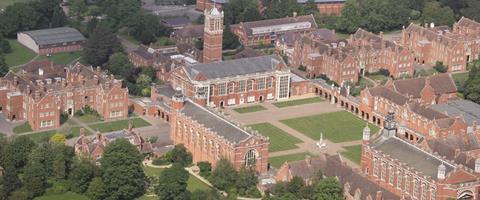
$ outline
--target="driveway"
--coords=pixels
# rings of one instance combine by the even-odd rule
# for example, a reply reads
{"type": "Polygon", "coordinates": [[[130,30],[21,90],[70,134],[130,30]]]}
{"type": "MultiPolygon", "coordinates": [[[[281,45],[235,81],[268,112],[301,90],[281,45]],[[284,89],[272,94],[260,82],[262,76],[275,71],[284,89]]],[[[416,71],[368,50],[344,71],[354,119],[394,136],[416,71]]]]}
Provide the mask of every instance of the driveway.
{"type": "Polygon", "coordinates": [[[12,123],[7,121],[4,116],[3,113],[0,112],[0,133],[2,133],[6,135],[7,136],[11,136],[15,133],[13,133],[13,128],[19,124],[20,123],[12,123]]]}

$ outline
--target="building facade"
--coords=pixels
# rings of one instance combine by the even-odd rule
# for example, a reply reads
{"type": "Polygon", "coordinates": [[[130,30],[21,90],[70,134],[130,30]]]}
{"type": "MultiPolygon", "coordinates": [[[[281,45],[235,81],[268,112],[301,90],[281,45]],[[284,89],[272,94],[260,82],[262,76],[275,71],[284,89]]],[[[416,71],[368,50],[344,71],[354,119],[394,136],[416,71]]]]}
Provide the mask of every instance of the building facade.
{"type": "Polygon", "coordinates": [[[241,43],[246,46],[265,45],[274,44],[276,40],[278,35],[284,34],[288,32],[307,33],[317,28],[317,25],[313,16],[313,15],[298,16],[294,13],[293,17],[289,17],[249,22],[242,22],[239,24],[233,25],[231,26],[232,32],[238,36],[241,43]]]}
{"type": "MultiPolygon", "coordinates": [[[[315,5],[316,4],[320,14],[323,15],[333,15],[340,16],[344,6],[345,2],[345,0],[314,0],[315,5]]],[[[298,3],[303,4],[307,3],[309,1],[307,0],[297,0],[298,3]]]]}
{"type": "Polygon", "coordinates": [[[183,144],[192,155],[194,163],[205,161],[210,162],[214,167],[221,158],[229,160],[238,171],[243,167],[252,167],[258,173],[265,173],[268,169],[268,149],[269,143],[268,139],[259,134],[238,126],[224,117],[207,109],[203,106],[187,98],[186,99],[179,89],[172,99],[172,112],[170,126],[170,139],[176,144],[183,144]]]}
{"type": "Polygon", "coordinates": [[[480,171],[480,158],[476,162],[475,170],[457,164],[453,161],[446,160],[434,152],[427,149],[423,149],[401,139],[401,136],[397,137],[395,117],[392,111],[387,116],[382,133],[376,136],[371,138],[368,126],[363,130],[363,139],[361,163],[362,172],[367,175],[370,180],[374,181],[381,187],[404,198],[428,200],[445,199],[477,199],[479,190],[480,183],[478,180],[478,174],[480,171]]]}
{"type": "Polygon", "coordinates": [[[213,63],[180,66],[173,71],[171,77],[171,83],[174,88],[181,88],[184,95],[193,99],[200,99],[199,95],[206,94],[204,105],[212,107],[223,107],[270,100],[283,100],[289,98],[290,84],[290,71],[281,58],[277,56],[260,56],[213,63]]]}
{"type": "Polygon", "coordinates": [[[224,15],[223,11],[220,12],[217,8],[213,8],[210,10],[204,12],[205,18],[204,34],[203,41],[204,39],[203,50],[203,63],[217,62],[222,60],[222,55],[223,27],[223,21],[224,15]]]}
{"type": "Polygon", "coordinates": [[[79,51],[83,49],[83,44],[85,43],[86,39],[79,31],[73,28],[67,27],[61,27],[57,28],[45,29],[29,31],[21,32],[17,33],[17,38],[18,42],[37,53],[41,55],[53,54],[57,53],[79,51]]]}
{"type": "Polygon", "coordinates": [[[71,116],[77,111],[87,106],[95,110],[106,120],[126,118],[128,114],[128,89],[121,86],[122,82],[100,70],[100,68],[94,69],[90,66],[85,66],[79,63],[66,67],[60,65],[56,65],[49,61],[33,62],[25,66],[17,74],[11,71],[2,78],[0,78],[0,110],[2,110],[6,118],[11,121],[20,121],[27,120],[33,130],[38,130],[56,128],[60,128],[60,115],[64,112],[71,116]]]}

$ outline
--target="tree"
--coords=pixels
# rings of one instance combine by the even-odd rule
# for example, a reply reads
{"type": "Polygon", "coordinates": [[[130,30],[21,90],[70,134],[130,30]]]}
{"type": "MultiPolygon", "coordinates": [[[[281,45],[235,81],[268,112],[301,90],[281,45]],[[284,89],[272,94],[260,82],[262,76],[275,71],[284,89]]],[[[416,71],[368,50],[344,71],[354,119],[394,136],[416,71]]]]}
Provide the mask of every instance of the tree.
{"type": "Polygon", "coordinates": [[[480,65],[480,60],[478,60],[471,63],[468,79],[465,81],[464,88],[464,93],[463,93],[465,98],[472,101],[476,103],[480,103],[480,73],[479,69],[480,65]]]}
{"type": "Polygon", "coordinates": [[[12,52],[12,50],[9,42],[5,38],[4,39],[0,33],[0,55],[3,54],[12,52]]]}
{"type": "Polygon", "coordinates": [[[448,69],[443,63],[444,62],[438,61],[437,61],[434,67],[435,70],[440,73],[445,73],[449,70],[448,69]]]}
{"type": "Polygon", "coordinates": [[[224,22],[226,25],[235,24],[242,22],[255,21],[259,20],[262,18],[260,13],[257,8],[257,1],[255,0],[231,0],[226,4],[224,5],[223,10],[225,14],[224,22]]]}
{"type": "Polygon", "coordinates": [[[254,189],[258,182],[255,172],[253,169],[246,168],[242,167],[238,173],[238,177],[236,181],[236,187],[239,192],[239,194],[243,194],[253,187],[254,187],[254,189]]]}
{"type": "Polygon", "coordinates": [[[220,195],[214,190],[204,191],[206,190],[195,190],[191,195],[190,200],[206,200],[204,199],[213,200],[218,200],[220,199],[220,195]]]}
{"type": "Polygon", "coordinates": [[[124,53],[119,52],[114,54],[109,58],[108,65],[108,70],[116,76],[120,78],[125,79],[130,76],[133,69],[133,65],[128,58],[128,56],[124,53]]]}
{"type": "Polygon", "coordinates": [[[3,177],[0,177],[0,199],[7,199],[8,196],[13,192],[18,189],[22,186],[22,184],[19,178],[15,169],[13,168],[6,168],[5,171],[5,173],[3,177]]]}
{"type": "Polygon", "coordinates": [[[2,154],[3,156],[4,157],[0,158],[2,162],[2,166],[6,169],[6,168],[11,167],[16,170],[21,171],[26,164],[27,164],[28,156],[32,150],[35,146],[35,143],[29,138],[25,136],[19,136],[21,137],[16,137],[12,142],[8,143],[4,149],[2,154]]]}
{"type": "Polygon", "coordinates": [[[351,33],[355,32],[359,27],[361,18],[360,7],[359,3],[355,0],[347,0],[344,7],[343,7],[341,16],[339,19],[338,25],[338,29],[344,32],[351,33]]]}
{"type": "Polygon", "coordinates": [[[231,32],[231,29],[229,25],[226,25],[224,29],[223,40],[223,49],[233,49],[237,48],[240,44],[239,41],[238,36],[237,36],[231,32]]]}
{"type": "Polygon", "coordinates": [[[152,78],[147,75],[143,74],[140,74],[136,80],[136,83],[142,86],[143,87],[148,87],[152,82],[152,78]]]}
{"type": "Polygon", "coordinates": [[[76,19],[81,19],[81,18],[88,10],[88,8],[85,2],[85,0],[71,0],[69,1],[70,5],[69,8],[70,8],[69,12],[71,16],[78,18],[76,19]]]}
{"type": "Polygon", "coordinates": [[[227,160],[223,158],[218,161],[216,166],[214,170],[212,172],[209,178],[210,182],[217,188],[221,190],[226,190],[230,188],[234,188],[235,186],[236,180],[238,176],[232,164],[227,160]]]}
{"type": "Polygon", "coordinates": [[[159,22],[159,18],[154,15],[146,13],[139,12],[134,16],[133,16],[128,24],[129,32],[133,37],[141,42],[146,45],[156,42],[157,37],[164,36],[169,36],[172,30],[168,27],[159,22]]]}
{"type": "Polygon", "coordinates": [[[145,182],[146,178],[141,163],[143,158],[136,146],[132,145],[127,139],[118,139],[109,144],[105,150],[101,162],[103,173],[102,179],[106,186],[109,198],[122,200],[133,199],[142,195],[145,191],[145,182]]]}
{"type": "Polygon", "coordinates": [[[39,146],[34,150],[29,158],[28,163],[25,167],[23,176],[24,180],[29,180],[22,182],[27,190],[27,191],[31,192],[34,197],[42,195],[47,187],[48,169],[45,168],[47,162],[48,164],[48,159],[41,156],[46,150],[46,146],[39,146]]]}
{"type": "Polygon", "coordinates": [[[140,11],[141,7],[141,1],[135,0],[102,0],[99,4],[103,12],[108,16],[107,21],[110,26],[115,29],[121,27],[125,26],[131,19],[136,14],[140,11]]]}
{"type": "Polygon", "coordinates": [[[211,173],[212,167],[210,163],[205,161],[201,161],[203,162],[198,162],[197,165],[199,167],[200,171],[200,175],[205,178],[209,177],[211,173]]]}
{"type": "Polygon", "coordinates": [[[440,2],[432,1],[426,3],[422,14],[421,21],[424,23],[434,23],[437,25],[446,25],[451,26],[455,21],[455,16],[452,9],[448,7],[444,6],[441,6],[440,2]]]}
{"type": "Polygon", "coordinates": [[[320,14],[317,6],[315,2],[315,0],[308,0],[304,5],[302,9],[301,15],[307,15],[311,14],[316,15],[320,14]]]}
{"type": "Polygon", "coordinates": [[[56,143],[60,144],[64,144],[66,142],[66,138],[64,134],[59,133],[55,133],[57,134],[52,135],[50,139],[50,141],[56,143]]]}
{"type": "Polygon", "coordinates": [[[8,65],[7,65],[4,57],[1,53],[0,55],[0,77],[2,77],[6,75],[8,73],[9,69],[8,65]]]}
{"type": "Polygon", "coordinates": [[[104,183],[101,178],[97,177],[95,178],[93,178],[88,187],[86,194],[89,198],[97,200],[101,200],[105,199],[108,195],[106,189],[106,187],[104,183]]]}
{"type": "Polygon", "coordinates": [[[3,13],[0,13],[0,35],[9,36],[7,37],[15,38],[17,31],[30,30],[36,28],[39,16],[40,15],[31,4],[27,3],[16,3],[7,7],[3,13]]]}
{"type": "Polygon", "coordinates": [[[181,199],[185,199],[179,197],[188,197],[189,193],[187,190],[187,182],[189,177],[189,173],[179,164],[175,164],[170,168],[164,170],[160,175],[158,184],[155,189],[155,193],[162,199],[166,200],[181,199]]]}
{"type": "Polygon", "coordinates": [[[83,53],[83,57],[86,62],[94,66],[100,66],[107,62],[110,56],[116,52],[121,51],[121,46],[115,34],[107,27],[99,23],[95,29],[90,37],[86,42],[84,46],[83,53]]]}
{"type": "Polygon", "coordinates": [[[88,189],[90,181],[94,178],[95,172],[97,168],[94,164],[87,160],[82,159],[74,163],[73,169],[69,175],[69,179],[71,183],[71,190],[77,193],[83,193],[88,189]]]}
{"type": "Polygon", "coordinates": [[[171,151],[169,156],[170,162],[178,164],[185,167],[186,166],[190,165],[192,162],[192,157],[191,153],[187,151],[187,149],[182,145],[184,144],[178,144],[180,145],[176,145],[171,151]]]}
{"type": "Polygon", "coordinates": [[[287,185],[286,187],[288,192],[294,194],[298,197],[300,195],[300,191],[303,186],[304,188],[304,180],[300,177],[296,176],[294,177],[293,177],[287,185]]]}
{"type": "Polygon", "coordinates": [[[329,178],[322,179],[315,187],[315,199],[318,200],[342,200],[343,198],[343,190],[340,184],[336,179],[332,177],[327,177],[329,178]]]}

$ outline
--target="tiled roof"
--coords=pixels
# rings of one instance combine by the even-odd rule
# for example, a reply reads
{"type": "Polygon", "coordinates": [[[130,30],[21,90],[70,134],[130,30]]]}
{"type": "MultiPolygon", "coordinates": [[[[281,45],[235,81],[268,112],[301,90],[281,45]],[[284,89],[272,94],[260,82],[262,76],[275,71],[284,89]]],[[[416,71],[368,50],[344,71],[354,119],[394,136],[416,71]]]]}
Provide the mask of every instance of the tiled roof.
{"type": "Polygon", "coordinates": [[[480,105],[470,101],[466,100],[452,100],[445,104],[435,104],[431,106],[431,108],[440,112],[445,113],[450,116],[461,116],[469,126],[472,126],[475,121],[478,124],[480,124],[480,105]]]}
{"type": "Polygon", "coordinates": [[[440,75],[431,76],[430,79],[430,85],[433,87],[436,94],[456,93],[457,91],[457,89],[454,81],[450,74],[438,74],[440,75]]]}
{"type": "Polygon", "coordinates": [[[191,66],[186,66],[185,69],[189,74],[193,78],[200,74],[204,75],[209,79],[232,77],[239,75],[245,75],[259,73],[272,72],[277,70],[277,65],[284,62],[281,58],[277,56],[261,56],[257,57],[254,57],[239,59],[224,61],[203,64],[199,64],[191,66]]]}
{"type": "Polygon", "coordinates": [[[413,103],[409,103],[408,105],[411,111],[425,117],[426,118],[430,120],[441,119],[448,118],[448,116],[431,108],[421,104],[417,102],[411,102],[413,103]]]}
{"type": "Polygon", "coordinates": [[[379,150],[392,158],[396,159],[422,173],[435,179],[437,179],[437,174],[438,168],[443,162],[446,168],[446,174],[454,169],[454,167],[442,160],[406,142],[401,140],[394,136],[386,138],[382,136],[378,138],[371,144],[371,147],[376,150],[379,150]]]}
{"type": "Polygon", "coordinates": [[[150,60],[148,59],[153,59],[153,53],[148,52],[148,48],[144,46],[140,46],[135,50],[132,52],[140,56],[145,59],[150,60]]]}
{"type": "Polygon", "coordinates": [[[43,29],[23,32],[23,33],[28,35],[39,45],[60,44],[58,43],[72,42],[83,41],[87,39],[77,30],[73,28],[67,27],[58,27],[60,28],[43,29]]]}
{"type": "Polygon", "coordinates": [[[173,17],[175,18],[162,19],[162,22],[166,24],[166,25],[173,26],[185,26],[191,24],[191,21],[186,17],[173,17]]]}
{"type": "Polygon", "coordinates": [[[175,37],[180,39],[181,38],[187,38],[191,37],[198,38],[203,38],[204,30],[204,25],[188,25],[181,29],[174,32],[173,35],[175,37]]]}
{"type": "Polygon", "coordinates": [[[189,98],[185,102],[184,107],[179,111],[183,114],[190,117],[207,128],[208,128],[217,134],[224,137],[227,140],[231,142],[236,143],[243,141],[247,139],[251,136],[249,133],[237,126],[223,118],[201,106],[193,102],[189,98]]]}
{"type": "Polygon", "coordinates": [[[413,78],[415,79],[396,80],[393,82],[395,90],[400,93],[407,96],[411,96],[415,98],[420,98],[422,89],[425,87],[425,82],[424,78],[413,78]]]}
{"type": "Polygon", "coordinates": [[[383,86],[379,86],[377,87],[376,87],[369,89],[370,94],[374,96],[379,96],[383,98],[387,99],[397,104],[398,105],[404,105],[408,100],[406,97],[398,93],[383,86]]]}

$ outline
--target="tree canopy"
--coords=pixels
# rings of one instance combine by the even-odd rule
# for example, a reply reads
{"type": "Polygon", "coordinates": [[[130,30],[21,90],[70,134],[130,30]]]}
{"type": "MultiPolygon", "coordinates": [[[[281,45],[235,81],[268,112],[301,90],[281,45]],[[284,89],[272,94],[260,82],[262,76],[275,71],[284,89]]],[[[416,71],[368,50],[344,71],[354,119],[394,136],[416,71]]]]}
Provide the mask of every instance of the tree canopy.
{"type": "Polygon", "coordinates": [[[469,73],[468,78],[465,82],[464,86],[464,90],[463,93],[465,98],[474,102],[480,104],[480,70],[479,72],[480,65],[480,60],[476,60],[476,61],[470,64],[470,69],[469,73]]]}
{"type": "Polygon", "coordinates": [[[175,164],[170,168],[168,168],[161,172],[158,184],[155,189],[155,193],[160,197],[160,199],[166,200],[183,199],[187,199],[190,195],[187,189],[187,182],[189,177],[189,173],[184,169],[182,165],[175,164]]]}
{"type": "Polygon", "coordinates": [[[106,63],[109,59],[110,55],[111,55],[122,50],[120,43],[118,39],[111,29],[99,23],[95,29],[90,37],[86,42],[84,46],[82,58],[88,63],[94,66],[101,66],[106,63]]]}

